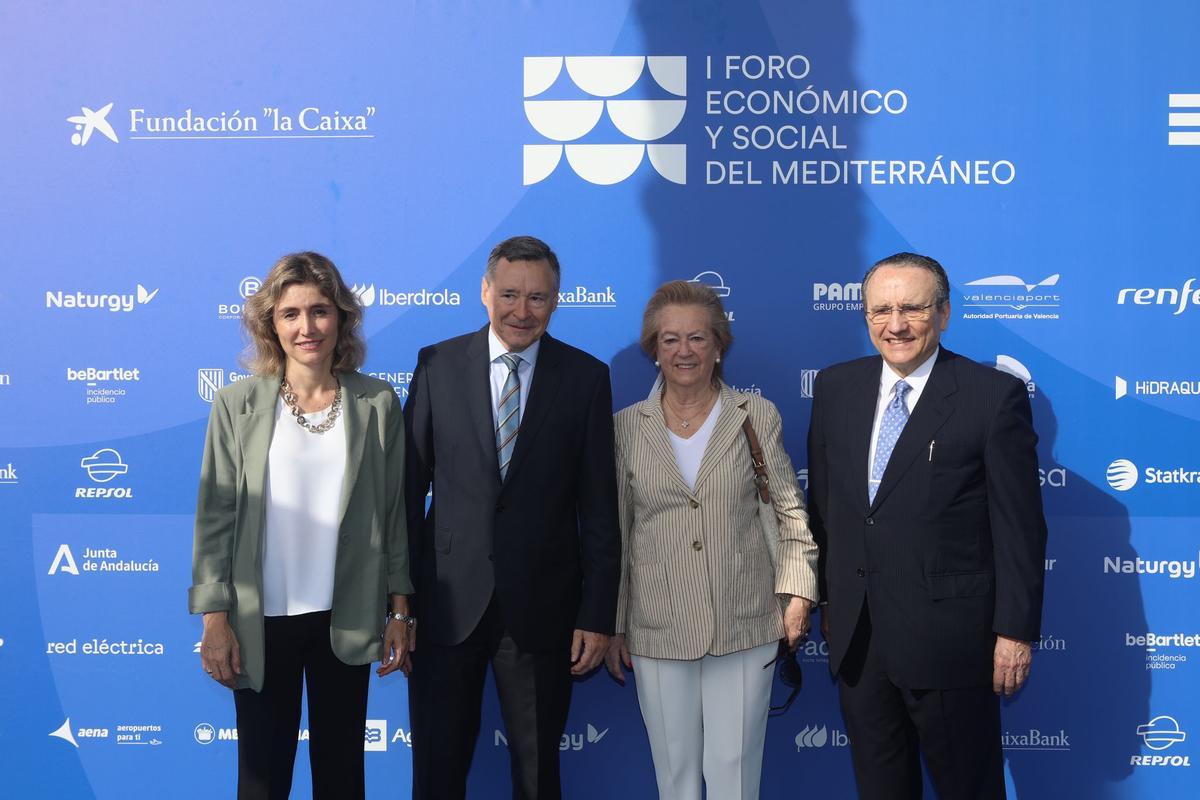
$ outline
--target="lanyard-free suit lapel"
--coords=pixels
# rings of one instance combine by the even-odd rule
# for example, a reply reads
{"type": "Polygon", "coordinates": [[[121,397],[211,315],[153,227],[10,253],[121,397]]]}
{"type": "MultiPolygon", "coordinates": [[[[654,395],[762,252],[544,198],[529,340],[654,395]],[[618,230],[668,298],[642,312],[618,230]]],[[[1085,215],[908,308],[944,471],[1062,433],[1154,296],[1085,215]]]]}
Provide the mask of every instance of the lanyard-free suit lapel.
{"type": "Polygon", "coordinates": [[[488,336],[488,326],[484,326],[472,339],[467,348],[464,374],[464,401],[469,407],[469,415],[483,453],[482,464],[491,466],[490,472],[496,485],[500,483],[498,459],[490,382],[490,366],[488,336]]]}
{"type": "Polygon", "coordinates": [[[562,380],[560,361],[561,354],[558,343],[548,335],[543,335],[539,349],[525,408],[520,420],[516,441],[504,484],[508,483],[521,468],[536,439],[537,432],[551,410],[562,380]]]}
{"type": "Polygon", "coordinates": [[[339,528],[346,513],[358,476],[361,463],[371,407],[366,398],[365,389],[356,374],[341,375],[342,387],[342,415],[347,445],[347,461],[340,501],[339,516],[339,528]]]}

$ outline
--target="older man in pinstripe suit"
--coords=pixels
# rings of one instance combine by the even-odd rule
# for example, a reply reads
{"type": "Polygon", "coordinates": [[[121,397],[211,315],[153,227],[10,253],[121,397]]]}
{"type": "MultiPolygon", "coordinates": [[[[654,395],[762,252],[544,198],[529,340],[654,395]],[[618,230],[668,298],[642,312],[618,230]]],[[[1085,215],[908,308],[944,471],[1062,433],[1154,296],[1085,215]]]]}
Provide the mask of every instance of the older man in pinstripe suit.
{"type": "Polygon", "coordinates": [[[1039,637],[1046,528],[1043,518],[1030,405],[1023,382],[943,349],[939,343],[950,316],[949,282],[940,264],[925,256],[902,252],[875,264],[864,279],[865,311],[871,338],[880,355],[822,369],[815,384],[809,443],[810,512],[813,530],[821,544],[822,617],[850,739],[859,793],[866,798],[921,798],[921,755],[942,800],[1004,797],[998,695],[1015,693],[1029,675],[1032,641],[1039,637]]]}
{"type": "Polygon", "coordinates": [[[644,318],[641,345],[662,369],[663,391],[616,414],[617,476],[623,559],[616,631],[607,659],[610,671],[622,681],[621,661],[634,666],[639,699],[650,740],[660,797],[664,800],[700,800],[702,778],[710,798],[753,800],[758,793],[774,656],[778,641],[785,636],[794,647],[806,632],[812,599],[816,594],[816,551],[790,461],[782,445],[780,415],[769,400],[735,391],[720,380],[720,362],[732,338],[719,298],[706,286],[676,280],[661,287],[650,300],[644,318]],[[760,507],[750,449],[743,425],[749,419],[765,451],[772,505],[760,507]],[[778,569],[774,568],[757,514],[778,515],[778,569]]]}

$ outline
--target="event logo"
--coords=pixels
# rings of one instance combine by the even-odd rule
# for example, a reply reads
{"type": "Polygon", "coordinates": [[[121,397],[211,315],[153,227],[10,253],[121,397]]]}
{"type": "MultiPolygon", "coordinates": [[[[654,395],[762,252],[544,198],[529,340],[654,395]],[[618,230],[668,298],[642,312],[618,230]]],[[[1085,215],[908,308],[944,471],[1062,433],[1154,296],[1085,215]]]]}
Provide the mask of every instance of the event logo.
{"type": "Polygon", "coordinates": [[[195,726],[193,735],[195,740],[198,744],[205,745],[213,744],[217,737],[217,731],[211,724],[205,723],[201,723],[195,726]]]}
{"type": "Polygon", "coordinates": [[[1118,291],[1117,303],[1124,306],[1128,300],[1129,305],[1143,305],[1174,306],[1175,310],[1172,315],[1181,315],[1188,306],[1200,306],[1200,287],[1194,287],[1197,278],[1188,278],[1184,283],[1181,289],[1169,288],[1123,288],[1118,291]]]}
{"type": "Polygon", "coordinates": [[[1146,653],[1146,670],[1175,670],[1178,664],[1186,663],[1189,659],[1188,654],[1180,651],[1186,648],[1200,648],[1200,635],[1192,633],[1156,634],[1152,632],[1137,635],[1126,631],[1124,635],[1125,646],[1143,648],[1146,653]],[[1175,650],[1176,652],[1159,652],[1160,649],[1175,650]]]}
{"type": "Polygon", "coordinates": [[[1110,486],[1115,490],[1123,492],[1131,489],[1136,485],[1138,478],[1138,468],[1134,463],[1126,459],[1117,459],[1110,463],[1106,472],[1106,478],[1110,486]]]}
{"type": "Polygon", "coordinates": [[[160,642],[153,642],[140,639],[132,640],[86,639],[81,642],[78,638],[64,641],[48,641],[46,653],[50,655],[114,655],[118,656],[133,655],[144,655],[155,656],[165,654],[164,645],[160,642]]]}
{"type": "MultiPolygon", "coordinates": [[[[1161,380],[1148,379],[1133,381],[1133,394],[1137,396],[1200,396],[1200,380],[1161,380]]],[[[1130,382],[1120,376],[1114,376],[1115,399],[1121,399],[1130,394],[1130,382]]]]}
{"type": "Polygon", "coordinates": [[[1164,575],[1173,580],[1183,579],[1188,580],[1195,578],[1197,571],[1197,560],[1163,559],[1144,559],[1140,557],[1126,558],[1122,556],[1105,556],[1103,560],[1103,574],[1111,573],[1133,575],[1164,575]]]}
{"type": "Polygon", "coordinates": [[[0,373],[0,387],[7,387],[11,386],[11,376],[7,373],[0,373]]]}
{"type": "Polygon", "coordinates": [[[244,301],[253,296],[261,287],[261,280],[254,276],[246,276],[239,282],[238,293],[243,302],[235,303],[222,303],[217,305],[217,313],[218,319],[240,319],[245,306],[244,301]]]}
{"type": "Polygon", "coordinates": [[[803,369],[801,372],[800,395],[801,399],[811,399],[813,396],[813,392],[815,385],[815,380],[819,370],[817,369],[803,369]]]}
{"type": "Polygon", "coordinates": [[[199,368],[197,372],[197,393],[205,402],[212,403],[215,399],[216,394],[227,382],[231,384],[245,378],[251,377],[250,373],[240,373],[233,370],[226,371],[220,368],[199,368]]]}
{"type": "Polygon", "coordinates": [[[808,468],[802,468],[797,470],[796,475],[798,484],[803,492],[807,495],[809,484],[809,472],[808,468]]]}
{"type": "Polygon", "coordinates": [[[81,108],[81,115],[69,116],[66,120],[74,125],[75,130],[70,139],[71,143],[76,146],[86,146],[94,133],[98,132],[111,141],[117,144],[118,138],[114,129],[107,120],[107,116],[115,103],[111,102],[96,111],[85,106],[81,108]]]}
{"type": "Polygon", "coordinates": [[[829,652],[828,644],[822,639],[809,638],[802,642],[798,648],[797,653],[803,663],[819,663],[828,664],[829,652]]]}
{"type": "Polygon", "coordinates": [[[558,308],[616,308],[616,299],[612,286],[607,286],[603,289],[592,289],[583,285],[577,285],[572,288],[558,293],[558,299],[557,304],[558,308]]]}
{"type": "Polygon", "coordinates": [[[723,298],[730,296],[732,290],[725,283],[721,274],[715,271],[703,271],[687,281],[689,282],[701,284],[711,289],[718,297],[723,298]]]}
{"type": "Polygon", "coordinates": [[[808,749],[817,749],[829,746],[836,748],[849,746],[850,741],[848,735],[843,731],[835,729],[831,731],[825,725],[819,726],[806,726],[796,735],[794,739],[798,752],[808,749]]]}
{"type": "Polygon", "coordinates": [[[140,369],[119,367],[104,369],[87,367],[80,369],[66,368],[66,380],[70,383],[85,383],[84,394],[85,405],[114,405],[128,393],[122,384],[130,384],[140,382],[140,369]]]}
{"type": "Polygon", "coordinates": [[[59,738],[69,743],[77,749],[79,746],[73,734],[73,730],[69,716],[68,716],[60,727],[48,734],[47,736],[59,738]]]}
{"type": "MultiPolygon", "coordinates": [[[[1152,719],[1147,723],[1136,726],[1136,734],[1142,738],[1144,746],[1156,752],[1165,751],[1186,740],[1186,732],[1181,729],[1176,719],[1170,716],[1162,715],[1152,719]]],[[[1130,765],[1137,766],[1190,767],[1190,756],[1182,755],[1131,755],[1130,765]]]]}
{"type": "Polygon", "coordinates": [[[92,481],[99,483],[105,483],[119,476],[127,473],[128,467],[123,461],[118,451],[110,448],[103,448],[88,456],[81,459],[80,467],[84,469],[92,481]]]}
{"type": "Polygon", "coordinates": [[[139,305],[145,305],[152,301],[159,291],[158,289],[150,290],[138,283],[133,294],[92,294],[81,291],[70,292],[46,290],[45,295],[45,308],[90,309],[105,309],[111,312],[131,312],[139,305]]]}
{"type": "MultiPolygon", "coordinates": [[[[589,723],[586,727],[586,733],[574,733],[564,732],[561,737],[559,746],[560,752],[573,751],[581,751],[585,745],[594,745],[599,743],[609,731],[609,727],[599,731],[594,725],[589,723]]],[[[499,729],[494,729],[494,746],[509,746],[506,734],[499,729]]]]}
{"type": "Polygon", "coordinates": [[[1043,468],[1039,466],[1039,484],[1041,487],[1060,488],[1065,488],[1067,484],[1067,472],[1065,468],[1061,467],[1043,468]]]}
{"type": "Polygon", "coordinates": [[[366,375],[379,379],[391,384],[399,399],[403,401],[407,399],[409,392],[409,387],[413,379],[413,373],[410,371],[364,371],[366,375]]]}
{"type": "Polygon", "coordinates": [[[1061,276],[1058,272],[1035,283],[1030,283],[1020,277],[1012,275],[994,275],[967,282],[966,287],[978,287],[961,295],[964,309],[982,309],[982,311],[965,311],[962,317],[972,319],[1059,319],[1057,310],[1061,305],[1061,295],[1055,291],[1061,276]],[[1025,312],[1030,309],[1039,309],[1020,314],[1004,312],[1003,308],[1013,312],[1025,312]]]}
{"type": "Polygon", "coordinates": [[[1030,370],[1018,360],[1011,356],[998,354],[993,367],[999,371],[1012,375],[1026,384],[1027,391],[1030,399],[1033,399],[1036,392],[1036,386],[1032,378],[1030,370]]]}
{"type": "MultiPolygon", "coordinates": [[[[1200,470],[1183,467],[1170,467],[1164,468],[1152,466],[1141,469],[1140,477],[1145,486],[1200,486],[1200,470]]],[[[1128,491],[1138,483],[1139,477],[1138,467],[1127,459],[1117,459],[1109,465],[1106,476],[1111,487],[1118,491],[1128,491]]]]}
{"type": "Polygon", "coordinates": [[[612,56],[602,57],[557,56],[524,58],[524,108],[527,120],[538,133],[557,144],[526,144],[523,149],[523,183],[528,186],[542,181],[555,171],[565,151],[567,161],[578,176],[595,185],[612,185],[631,177],[648,154],[652,167],[665,179],[681,185],[686,183],[686,145],[657,143],[678,127],[687,108],[686,56],[612,56]],[[635,142],[572,144],[593,130],[606,112],[617,131],[635,142]],[[670,99],[615,99],[633,88],[647,68],[656,85],[674,97],[670,99]],[[587,94],[587,99],[547,100],[537,98],[557,83],[564,65],[573,85],[587,94]]]}
{"type": "Polygon", "coordinates": [[[391,738],[391,745],[400,742],[411,748],[412,744],[412,736],[411,732],[399,727],[398,726],[391,738]]]}
{"type": "Polygon", "coordinates": [[[8,462],[5,466],[0,466],[0,485],[15,485],[19,483],[17,472],[12,462],[8,462]]]}
{"type": "Polygon", "coordinates": [[[848,283],[813,283],[812,308],[816,311],[859,311],[863,310],[862,297],[862,282],[850,282],[848,283]]]}
{"type": "Polygon", "coordinates": [[[364,734],[364,751],[369,752],[385,752],[388,747],[387,721],[380,719],[367,719],[364,734]]]}
{"type": "Polygon", "coordinates": [[[1185,109],[1180,111],[1170,111],[1168,115],[1168,146],[1191,146],[1200,145],[1200,130],[1195,129],[1200,126],[1200,94],[1192,93],[1169,93],[1169,109],[1185,109]]]}
{"type": "Polygon", "coordinates": [[[446,289],[432,291],[423,288],[415,291],[395,291],[384,288],[376,289],[374,284],[356,284],[350,288],[363,307],[370,307],[378,303],[381,307],[396,306],[461,306],[461,295],[457,292],[446,289]]]}
{"type": "MultiPolygon", "coordinates": [[[[96,572],[107,573],[156,572],[160,571],[160,565],[153,559],[138,560],[122,558],[116,549],[88,547],[83,549],[81,559],[78,565],[68,544],[60,544],[48,572],[49,576],[62,572],[75,575],[96,572]]],[[[157,653],[115,653],[119,654],[159,654],[157,653]]],[[[100,652],[96,654],[113,654],[100,652]]]]}
{"type": "Polygon", "coordinates": [[[1071,747],[1068,734],[1062,728],[1056,733],[1047,733],[1035,728],[1031,728],[1026,731],[1014,732],[1006,731],[1002,732],[1002,749],[1007,750],[1071,751],[1071,747]]]}
{"type": "Polygon", "coordinates": [[[1044,635],[1038,640],[1032,642],[1032,650],[1039,652],[1059,652],[1068,650],[1067,643],[1065,639],[1051,635],[1044,635]]]}

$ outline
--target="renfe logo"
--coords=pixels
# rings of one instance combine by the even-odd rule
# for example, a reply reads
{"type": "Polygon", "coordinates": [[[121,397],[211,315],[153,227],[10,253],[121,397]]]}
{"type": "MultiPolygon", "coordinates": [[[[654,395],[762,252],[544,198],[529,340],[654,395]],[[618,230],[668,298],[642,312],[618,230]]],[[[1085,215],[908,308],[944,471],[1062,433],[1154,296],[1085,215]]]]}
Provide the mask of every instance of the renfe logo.
{"type": "Polygon", "coordinates": [[[1177,306],[1172,315],[1181,315],[1189,303],[1193,306],[1200,305],[1200,288],[1193,288],[1197,278],[1188,278],[1184,283],[1181,289],[1167,288],[1123,288],[1119,290],[1117,301],[1118,305],[1125,305],[1127,301],[1132,305],[1160,305],[1177,306]]]}

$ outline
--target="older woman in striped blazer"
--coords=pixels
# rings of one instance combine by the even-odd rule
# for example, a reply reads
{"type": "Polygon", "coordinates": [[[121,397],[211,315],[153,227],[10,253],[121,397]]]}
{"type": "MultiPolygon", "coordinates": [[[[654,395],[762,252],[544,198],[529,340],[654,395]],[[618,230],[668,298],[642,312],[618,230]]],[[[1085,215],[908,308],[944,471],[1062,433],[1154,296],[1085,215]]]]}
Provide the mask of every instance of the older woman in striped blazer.
{"type": "Polygon", "coordinates": [[[773,404],[759,396],[737,392],[721,381],[721,361],[733,338],[720,299],[705,285],[675,280],[658,288],[644,312],[641,345],[661,369],[662,391],[619,412],[615,418],[618,481],[623,547],[623,565],[616,625],[606,659],[609,672],[623,682],[622,664],[634,670],[639,701],[649,736],[660,799],[700,800],[702,779],[711,798],[752,800],[758,796],[774,659],[780,638],[795,647],[807,633],[810,610],[817,595],[816,550],[790,460],[782,447],[780,415],[773,404]],[[748,416],[761,442],[770,480],[770,493],[780,535],[775,568],[757,517],[759,502],[748,439],[742,425],[748,416]]]}

